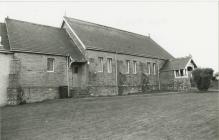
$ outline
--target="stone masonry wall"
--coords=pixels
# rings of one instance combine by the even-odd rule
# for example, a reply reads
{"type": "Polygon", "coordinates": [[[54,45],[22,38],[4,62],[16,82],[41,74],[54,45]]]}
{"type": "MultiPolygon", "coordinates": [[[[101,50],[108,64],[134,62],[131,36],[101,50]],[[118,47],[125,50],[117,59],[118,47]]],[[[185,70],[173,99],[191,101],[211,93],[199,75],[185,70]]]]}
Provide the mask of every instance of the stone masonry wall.
{"type": "Polygon", "coordinates": [[[0,52],[0,106],[3,105],[7,104],[7,88],[9,85],[9,80],[10,66],[10,62],[12,58],[13,54],[8,53],[4,53],[0,52]]]}
{"type": "Polygon", "coordinates": [[[152,64],[155,63],[160,67],[164,64],[164,60],[162,60],[140,57],[127,55],[119,54],[104,52],[88,50],[86,52],[86,56],[88,59],[89,66],[88,64],[89,75],[88,88],[90,89],[91,95],[97,96],[104,95],[123,95],[133,93],[142,92],[143,85],[144,87],[144,92],[145,92],[158,89],[158,75],[152,75],[154,74],[148,75],[147,72],[147,62],[151,62],[151,70],[152,68],[152,64]],[[103,64],[104,62],[103,72],[98,72],[98,67],[99,63],[98,61],[98,57],[103,57],[103,64]],[[108,73],[107,70],[107,58],[112,58],[112,73],[108,73]],[[148,81],[146,87],[142,82],[142,77],[143,73],[147,77],[148,81]],[[133,61],[137,61],[137,72],[135,75],[133,72],[133,61]],[[130,60],[130,73],[125,72],[127,71],[126,60],[130,60]],[[117,75],[116,72],[116,59],[117,61],[117,75]]]}
{"type": "Polygon", "coordinates": [[[181,77],[175,78],[174,73],[173,71],[164,71],[162,72],[161,72],[160,76],[161,90],[176,91],[186,91],[190,90],[191,87],[191,83],[189,78],[187,77],[181,77]]]}
{"type": "Polygon", "coordinates": [[[49,99],[54,99],[59,98],[58,87],[22,87],[21,96],[22,99],[21,100],[22,102],[29,103],[38,102],[49,99]]]}
{"type": "Polygon", "coordinates": [[[174,75],[173,71],[161,71],[160,74],[160,80],[161,90],[168,90],[166,91],[174,90],[174,86],[173,88],[174,84],[174,75]]]}
{"type": "MultiPolygon", "coordinates": [[[[24,53],[15,53],[14,55],[14,59],[19,60],[19,72],[16,76],[18,80],[17,83],[17,87],[11,86],[8,89],[10,95],[10,90],[11,92],[13,88],[20,88],[21,93],[22,101],[27,102],[35,102],[50,99],[58,98],[58,87],[61,86],[65,86],[67,85],[66,66],[66,57],[47,55],[36,54],[24,53]],[[54,72],[47,72],[47,58],[54,58],[54,72]]],[[[14,70],[13,64],[11,67],[12,71],[14,70]]],[[[12,77],[14,77],[13,75],[12,73],[12,77]]]]}
{"type": "Polygon", "coordinates": [[[187,91],[191,89],[191,83],[189,78],[178,78],[174,79],[174,90],[181,91],[187,91]]]}
{"type": "Polygon", "coordinates": [[[19,59],[21,64],[20,71],[19,82],[21,86],[26,86],[24,87],[32,86],[53,87],[55,87],[63,85],[67,85],[66,74],[66,59],[65,57],[57,56],[45,55],[35,54],[21,53],[17,53],[14,55],[16,59],[19,59]],[[47,72],[47,58],[54,58],[54,72],[47,72]]]}

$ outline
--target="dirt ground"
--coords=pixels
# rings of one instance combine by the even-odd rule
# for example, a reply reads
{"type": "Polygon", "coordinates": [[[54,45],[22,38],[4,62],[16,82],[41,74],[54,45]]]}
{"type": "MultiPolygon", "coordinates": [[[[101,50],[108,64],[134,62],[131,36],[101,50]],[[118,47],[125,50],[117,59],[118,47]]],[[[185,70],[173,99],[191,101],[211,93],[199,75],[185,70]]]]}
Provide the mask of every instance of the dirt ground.
{"type": "Polygon", "coordinates": [[[9,106],[1,108],[1,139],[4,140],[106,140],[187,140],[219,140],[219,126],[218,122],[219,118],[218,113],[218,93],[206,93],[160,94],[152,93],[156,95],[138,95],[126,96],[104,97],[73,99],[64,99],[54,100],[38,103],[15,106],[9,106]]]}

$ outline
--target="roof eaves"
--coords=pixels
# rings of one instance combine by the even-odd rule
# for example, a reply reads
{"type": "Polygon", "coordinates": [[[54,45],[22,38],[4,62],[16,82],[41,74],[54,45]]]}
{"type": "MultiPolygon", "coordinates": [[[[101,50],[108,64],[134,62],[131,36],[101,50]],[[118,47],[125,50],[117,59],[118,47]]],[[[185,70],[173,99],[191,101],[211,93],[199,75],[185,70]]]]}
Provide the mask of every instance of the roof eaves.
{"type": "Polygon", "coordinates": [[[7,50],[0,50],[0,53],[12,54],[14,53],[7,50]]]}
{"type": "Polygon", "coordinates": [[[167,53],[170,57],[171,55],[172,59],[175,59],[175,57],[173,56],[167,51],[162,47],[155,41],[150,37],[151,38],[148,38],[150,41],[154,43],[164,51],[166,52],[164,53],[167,53]]]}
{"type": "Polygon", "coordinates": [[[48,53],[40,52],[32,51],[20,50],[12,49],[9,51],[14,52],[27,53],[40,54],[50,55],[61,56],[66,56],[68,55],[60,54],[52,53],[48,53]]]}
{"type": "Polygon", "coordinates": [[[118,51],[114,51],[102,49],[94,47],[91,47],[87,46],[87,50],[90,50],[99,51],[112,53],[121,54],[135,56],[147,58],[157,59],[164,60],[168,60],[168,59],[156,57],[150,56],[147,55],[147,56],[143,54],[128,53],[126,53],[118,51]]]}

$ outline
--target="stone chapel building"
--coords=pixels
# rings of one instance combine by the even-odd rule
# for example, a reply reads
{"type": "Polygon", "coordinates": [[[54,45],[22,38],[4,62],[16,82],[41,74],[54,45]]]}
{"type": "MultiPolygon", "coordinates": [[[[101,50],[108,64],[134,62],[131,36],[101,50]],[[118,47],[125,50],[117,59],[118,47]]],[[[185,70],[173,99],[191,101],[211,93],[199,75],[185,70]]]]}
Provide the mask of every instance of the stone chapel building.
{"type": "Polygon", "coordinates": [[[191,56],[180,58],[174,58],[170,53],[165,50],[150,37],[118,29],[67,17],[64,17],[60,28],[43,25],[7,18],[5,19],[5,23],[0,23],[0,63],[1,71],[0,76],[1,100],[7,99],[8,104],[17,104],[22,101],[29,103],[36,102],[48,99],[60,98],[60,87],[64,87],[65,91],[70,97],[85,96],[100,96],[123,95],[142,92],[146,93],[155,90],[188,90],[190,86],[191,71],[197,67],[191,56]]]}

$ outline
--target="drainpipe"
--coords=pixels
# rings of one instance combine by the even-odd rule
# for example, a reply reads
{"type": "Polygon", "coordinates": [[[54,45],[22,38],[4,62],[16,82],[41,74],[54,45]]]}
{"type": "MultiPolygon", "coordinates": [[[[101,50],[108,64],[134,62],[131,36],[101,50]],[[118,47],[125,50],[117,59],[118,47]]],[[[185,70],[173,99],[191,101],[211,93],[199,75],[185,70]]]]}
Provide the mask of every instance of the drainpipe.
{"type": "Polygon", "coordinates": [[[160,89],[160,71],[159,62],[158,64],[158,81],[159,91],[160,89]]]}
{"type": "Polygon", "coordinates": [[[116,91],[118,96],[118,75],[117,62],[117,53],[116,51],[115,55],[116,69],[115,73],[116,72],[115,76],[116,74],[116,91]]]}
{"type": "Polygon", "coordinates": [[[67,68],[66,66],[67,70],[66,68],[67,76],[67,88],[68,98],[70,95],[69,96],[70,91],[69,93],[70,90],[69,85],[69,53],[66,58],[67,64],[67,68]]]}

